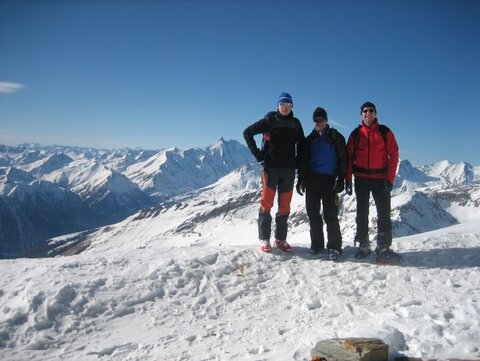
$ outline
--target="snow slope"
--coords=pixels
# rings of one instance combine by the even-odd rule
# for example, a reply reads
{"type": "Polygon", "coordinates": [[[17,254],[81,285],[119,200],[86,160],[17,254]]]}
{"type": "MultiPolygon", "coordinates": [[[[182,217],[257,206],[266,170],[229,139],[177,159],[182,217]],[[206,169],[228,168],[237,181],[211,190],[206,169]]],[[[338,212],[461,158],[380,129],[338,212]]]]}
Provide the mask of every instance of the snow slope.
{"type": "MultiPolygon", "coordinates": [[[[422,234],[394,239],[394,248],[405,256],[405,264],[401,266],[380,266],[373,264],[373,257],[361,263],[353,259],[354,247],[346,247],[343,261],[335,263],[308,255],[307,232],[292,235],[293,254],[282,254],[276,248],[271,255],[259,252],[255,241],[247,245],[231,245],[227,236],[204,243],[165,244],[161,241],[144,244],[133,239],[130,248],[105,247],[102,252],[86,252],[76,256],[50,259],[31,259],[3,260],[0,284],[0,359],[11,360],[205,360],[307,360],[315,343],[326,338],[356,336],[379,337],[389,344],[391,353],[426,358],[456,357],[473,359],[480,357],[480,227],[477,221],[422,234]]],[[[250,225],[236,230],[248,233],[250,225]]]]}

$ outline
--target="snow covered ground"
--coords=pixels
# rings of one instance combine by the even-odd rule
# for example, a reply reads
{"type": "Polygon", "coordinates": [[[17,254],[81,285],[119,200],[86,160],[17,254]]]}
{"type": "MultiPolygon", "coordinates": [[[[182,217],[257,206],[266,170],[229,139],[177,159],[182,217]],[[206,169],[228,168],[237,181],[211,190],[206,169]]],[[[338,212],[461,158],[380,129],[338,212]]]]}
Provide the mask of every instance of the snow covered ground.
{"type": "MultiPolygon", "coordinates": [[[[309,360],[310,351],[321,339],[358,336],[377,337],[389,344],[391,353],[426,358],[480,358],[480,221],[473,220],[462,224],[422,234],[394,239],[393,248],[404,255],[405,263],[401,266],[380,266],[373,263],[373,256],[361,262],[353,259],[354,245],[346,243],[342,261],[335,263],[308,254],[309,237],[307,231],[291,235],[289,239],[294,248],[293,254],[284,254],[276,249],[270,254],[260,253],[254,237],[244,244],[230,244],[228,236],[201,242],[184,240],[177,245],[153,239],[147,243],[132,238],[130,246],[104,243],[100,248],[76,256],[47,259],[0,260],[0,360],[11,360],[309,360]]],[[[238,233],[252,234],[254,225],[247,223],[238,227],[238,233]]]]}

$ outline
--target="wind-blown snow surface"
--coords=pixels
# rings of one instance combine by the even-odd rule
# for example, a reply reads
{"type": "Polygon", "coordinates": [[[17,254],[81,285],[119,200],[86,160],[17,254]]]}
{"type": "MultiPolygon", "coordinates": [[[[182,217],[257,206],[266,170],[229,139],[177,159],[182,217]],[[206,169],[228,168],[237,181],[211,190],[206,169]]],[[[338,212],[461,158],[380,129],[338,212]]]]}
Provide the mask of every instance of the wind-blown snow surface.
{"type": "MultiPolygon", "coordinates": [[[[362,262],[353,260],[354,248],[347,244],[342,262],[335,263],[307,254],[308,232],[298,233],[289,238],[294,249],[293,254],[284,254],[275,248],[272,254],[260,253],[254,239],[243,245],[230,245],[228,237],[201,243],[164,244],[161,240],[144,243],[137,239],[119,249],[114,244],[75,256],[49,259],[3,260],[0,290],[0,360],[11,360],[309,360],[310,350],[319,340],[335,337],[364,336],[380,338],[390,345],[390,353],[427,358],[480,358],[480,227],[476,221],[417,235],[395,239],[393,248],[404,255],[405,264],[401,266],[380,266],[373,263],[373,256],[362,262]]],[[[252,224],[238,227],[238,232],[250,233],[252,224]]]]}

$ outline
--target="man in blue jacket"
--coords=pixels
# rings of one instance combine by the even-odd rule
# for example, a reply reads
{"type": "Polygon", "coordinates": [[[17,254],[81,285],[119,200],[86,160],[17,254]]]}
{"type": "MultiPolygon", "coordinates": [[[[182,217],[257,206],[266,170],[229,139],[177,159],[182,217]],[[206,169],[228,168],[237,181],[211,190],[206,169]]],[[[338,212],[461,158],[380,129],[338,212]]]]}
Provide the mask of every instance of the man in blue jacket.
{"type": "Polygon", "coordinates": [[[339,201],[338,194],[344,190],[344,182],[347,166],[346,144],[343,135],[328,125],[328,119],[326,110],[318,106],[313,113],[314,128],[311,134],[306,138],[305,153],[299,175],[299,181],[296,187],[297,191],[301,196],[306,190],[306,207],[310,225],[311,246],[310,253],[315,254],[323,252],[325,245],[323,230],[323,220],[324,219],[327,226],[328,241],[327,246],[328,251],[327,258],[336,261],[342,252],[342,238],[338,218],[339,201]],[[323,218],[320,212],[323,203],[323,218]]]}

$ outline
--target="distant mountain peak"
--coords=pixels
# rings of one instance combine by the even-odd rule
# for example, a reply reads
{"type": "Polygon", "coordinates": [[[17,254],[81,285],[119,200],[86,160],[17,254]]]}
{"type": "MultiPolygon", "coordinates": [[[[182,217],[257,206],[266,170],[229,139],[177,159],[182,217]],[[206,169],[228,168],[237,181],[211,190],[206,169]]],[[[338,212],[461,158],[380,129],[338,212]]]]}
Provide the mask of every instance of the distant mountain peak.
{"type": "Polygon", "coordinates": [[[441,180],[437,177],[433,177],[429,176],[419,169],[413,166],[409,160],[401,160],[399,164],[397,176],[396,181],[396,185],[398,186],[404,181],[408,181],[416,183],[426,183],[434,181],[438,181],[441,180]]]}
{"type": "Polygon", "coordinates": [[[443,160],[433,164],[421,167],[419,167],[423,172],[430,176],[435,177],[441,178],[442,182],[449,184],[470,184],[476,182],[475,175],[475,170],[473,166],[469,163],[464,161],[457,163],[452,163],[447,160],[443,160]]]}
{"type": "Polygon", "coordinates": [[[67,165],[73,161],[73,159],[63,153],[57,153],[47,158],[45,162],[38,168],[38,172],[43,174],[48,173],[50,173],[67,165]]]}
{"type": "Polygon", "coordinates": [[[31,174],[22,170],[18,169],[14,167],[9,167],[6,173],[6,179],[8,182],[15,183],[30,183],[34,181],[36,179],[31,174]]]}

